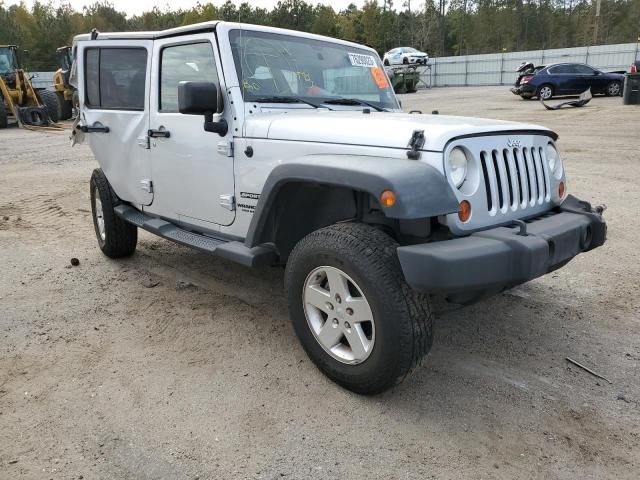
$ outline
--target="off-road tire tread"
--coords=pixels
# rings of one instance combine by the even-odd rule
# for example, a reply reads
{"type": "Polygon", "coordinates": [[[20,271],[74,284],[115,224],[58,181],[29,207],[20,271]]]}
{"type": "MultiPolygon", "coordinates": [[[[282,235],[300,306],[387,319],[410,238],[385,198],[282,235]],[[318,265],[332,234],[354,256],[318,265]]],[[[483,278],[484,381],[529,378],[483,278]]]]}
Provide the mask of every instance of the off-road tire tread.
{"type": "Polygon", "coordinates": [[[7,128],[8,124],[8,112],[2,96],[0,94],[0,128],[7,128]]]}
{"type": "Polygon", "coordinates": [[[300,261],[302,256],[319,248],[331,248],[349,257],[351,262],[368,271],[367,276],[383,285],[383,289],[389,292],[385,302],[394,306],[400,341],[399,351],[395,352],[397,362],[387,362],[385,371],[379,371],[375,377],[364,383],[346,385],[340,381],[327,363],[310,355],[312,359],[321,370],[328,371],[329,377],[351,390],[365,394],[379,393],[400,383],[420,364],[431,348],[433,340],[432,322],[433,318],[428,296],[411,289],[404,279],[396,251],[398,244],[388,235],[379,229],[369,225],[358,223],[338,223],[313,232],[301,240],[294,249],[289,259],[285,276],[285,283],[287,290],[291,289],[293,265],[300,261]]]}
{"type": "Polygon", "coordinates": [[[99,245],[104,254],[111,258],[121,258],[131,256],[136,250],[138,232],[136,226],[125,221],[116,215],[114,208],[121,202],[117,196],[113,191],[106,177],[101,169],[95,169],[92,174],[90,185],[90,190],[92,211],[92,215],[94,219],[94,226],[97,236],[97,229],[95,225],[94,202],[93,203],[94,188],[97,187],[102,204],[106,236],[104,243],[98,238],[99,245]]]}
{"type": "Polygon", "coordinates": [[[40,90],[39,94],[51,122],[55,123],[59,121],[59,114],[61,107],[56,92],[45,90],[40,90]]]}
{"type": "Polygon", "coordinates": [[[59,111],[58,109],[59,116],[59,120],[67,120],[72,117],[73,109],[72,103],[70,100],[66,100],[63,92],[55,92],[58,99],[59,111]]]}

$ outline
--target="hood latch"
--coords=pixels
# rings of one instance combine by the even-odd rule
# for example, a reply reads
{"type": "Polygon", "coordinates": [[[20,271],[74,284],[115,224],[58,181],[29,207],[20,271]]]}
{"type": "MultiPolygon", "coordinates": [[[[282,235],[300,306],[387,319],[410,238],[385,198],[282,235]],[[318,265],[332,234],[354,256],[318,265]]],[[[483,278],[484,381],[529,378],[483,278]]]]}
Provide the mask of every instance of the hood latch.
{"type": "Polygon", "coordinates": [[[407,151],[407,157],[412,160],[417,160],[421,157],[420,150],[424,145],[425,141],[424,130],[414,130],[407,146],[412,150],[407,151]]]}

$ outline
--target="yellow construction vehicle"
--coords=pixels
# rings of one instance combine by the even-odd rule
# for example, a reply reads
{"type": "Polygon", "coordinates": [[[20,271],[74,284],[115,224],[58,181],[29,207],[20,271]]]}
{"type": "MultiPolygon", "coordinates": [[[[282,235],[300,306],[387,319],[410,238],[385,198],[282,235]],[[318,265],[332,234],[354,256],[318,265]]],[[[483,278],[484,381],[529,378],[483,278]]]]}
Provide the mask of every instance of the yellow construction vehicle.
{"type": "Polygon", "coordinates": [[[56,52],[59,68],[54,75],[54,86],[60,107],[59,114],[59,120],[65,120],[70,119],[73,115],[73,109],[78,107],[78,94],[76,89],[69,82],[73,60],[72,47],[66,46],[57,49],[56,52]]]}
{"type": "Polygon", "coordinates": [[[58,115],[58,98],[55,92],[44,90],[35,90],[32,85],[30,79],[23,69],[19,59],[17,45],[0,45],[0,128],[7,128],[9,116],[14,117],[20,127],[57,127],[58,115]]]}

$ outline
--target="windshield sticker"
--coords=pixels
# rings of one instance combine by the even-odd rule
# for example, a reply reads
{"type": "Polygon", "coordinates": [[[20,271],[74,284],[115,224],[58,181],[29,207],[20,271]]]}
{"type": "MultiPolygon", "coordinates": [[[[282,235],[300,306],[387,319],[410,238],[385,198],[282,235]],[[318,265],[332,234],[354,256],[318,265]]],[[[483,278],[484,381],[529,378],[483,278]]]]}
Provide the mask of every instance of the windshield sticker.
{"type": "Polygon", "coordinates": [[[243,85],[243,89],[252,91],[256,91],[260,89],[259,83],[253,82],[248,81],[250,80],[244,79],[242,83],[243,85]]]}
{"type": "Polygon", "coordinates": [[[379,67],[374,67],[370,69],[371,75],[375,81],[376,85],[379,89],[385,89],[389,87],[388,79],[383,69],[379,67]]]}
{"type": "Polygon", "coordinates": [[[376,67],[376,62],[374,57],[370,55],[361,54],[353,53],[348,53],[348,56],[352,65],[354,66],[363,67],[367,68],[376,67]]]}

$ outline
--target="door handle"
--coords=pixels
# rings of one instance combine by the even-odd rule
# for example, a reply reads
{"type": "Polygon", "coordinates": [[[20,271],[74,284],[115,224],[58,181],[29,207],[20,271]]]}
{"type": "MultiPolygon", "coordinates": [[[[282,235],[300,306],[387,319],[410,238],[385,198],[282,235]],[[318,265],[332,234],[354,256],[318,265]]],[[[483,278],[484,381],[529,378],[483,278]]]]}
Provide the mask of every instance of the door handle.
{"type": "Polygon", "coordinates": [[[83,125],[78,127],[82,132],[87,133],[109,133],[110,129],[106,126],[89,126],[83,125]]]}
{"type": "Polygon", "coordinates": [[[164,127],[160,127],[162,128],[156,130],[154,129],[149,129],[148,132],[148,136],[151,138],[170,138],[170,132],[164,129],[164,127]]]}

